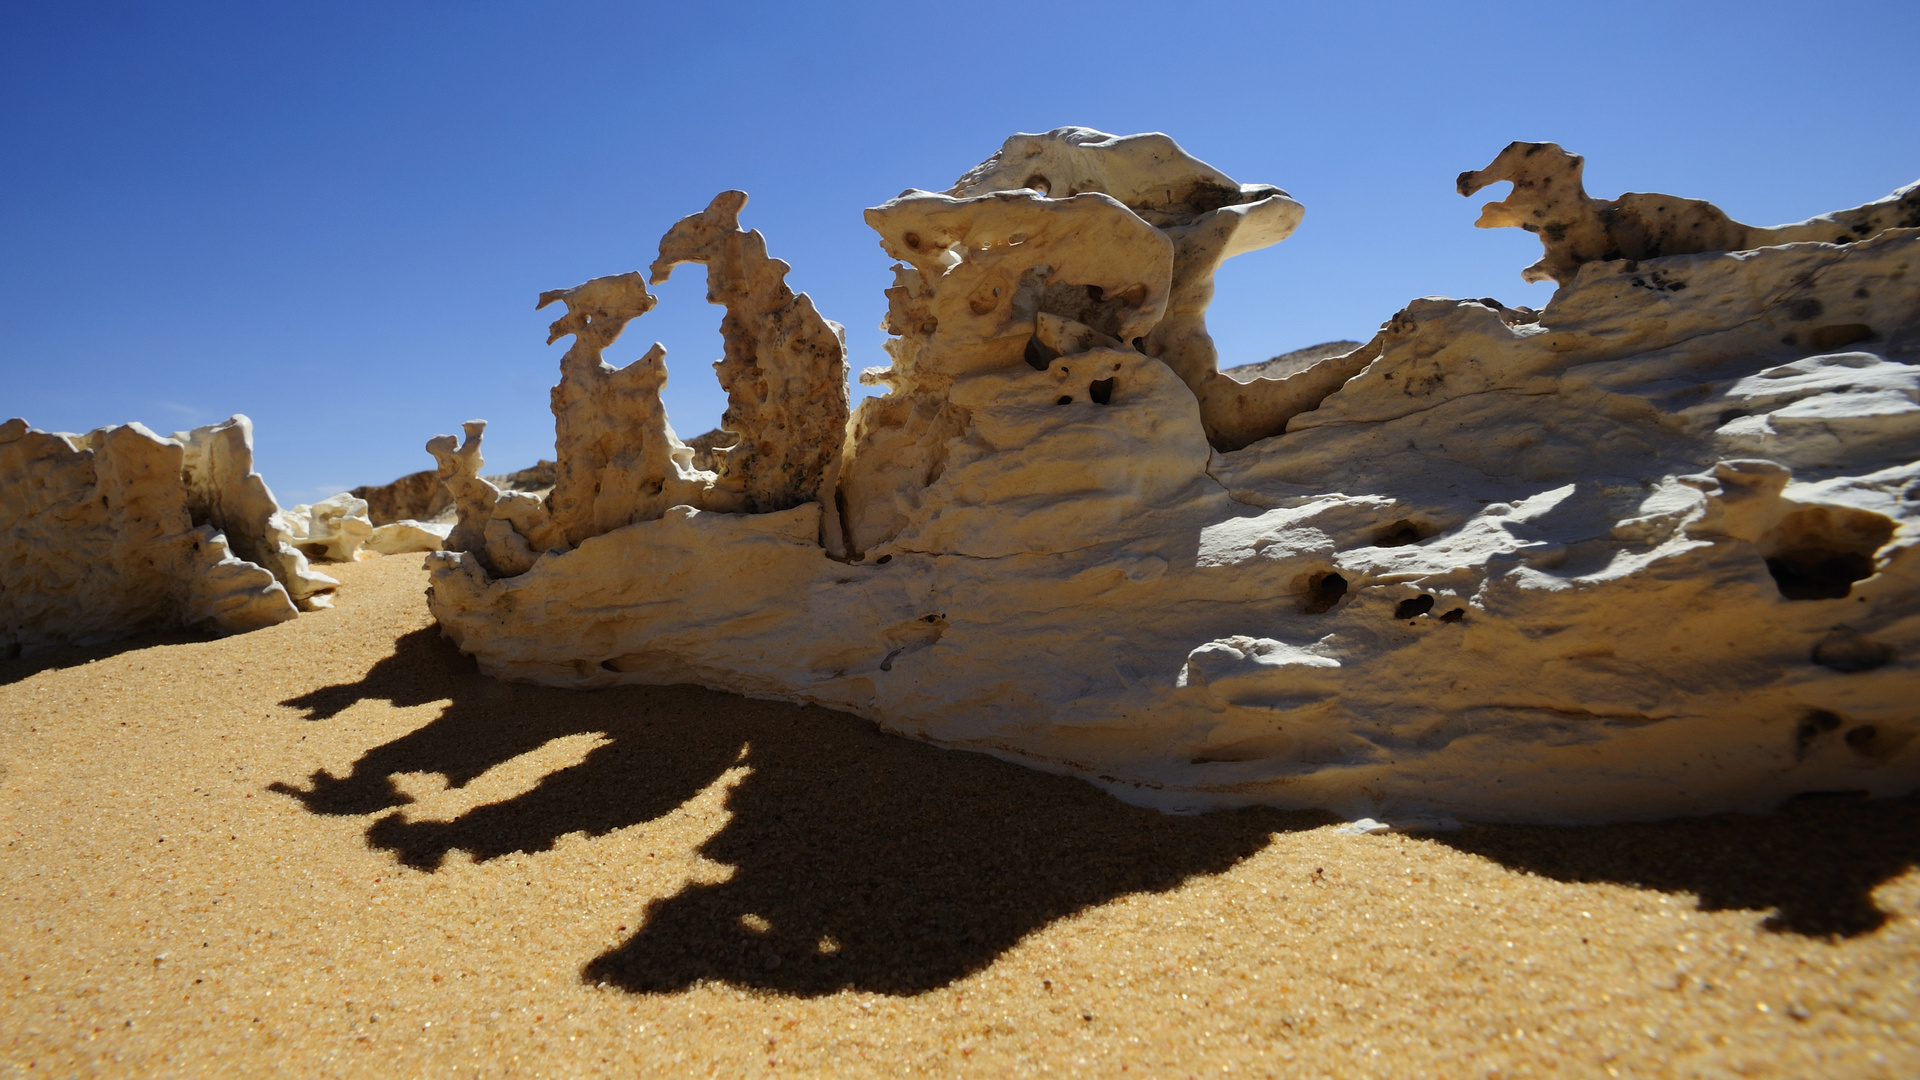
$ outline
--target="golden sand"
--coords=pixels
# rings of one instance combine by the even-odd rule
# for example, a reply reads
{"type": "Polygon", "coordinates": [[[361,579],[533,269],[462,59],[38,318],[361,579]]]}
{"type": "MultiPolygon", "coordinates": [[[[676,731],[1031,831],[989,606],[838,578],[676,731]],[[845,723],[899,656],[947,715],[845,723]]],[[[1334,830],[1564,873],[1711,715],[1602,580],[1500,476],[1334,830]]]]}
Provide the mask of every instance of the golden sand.
{"type": "Polygon", "coordinates": [[[437,637],[425,610],[419,559],[405,556],[328,569],[345,581],[337,609],[229,640],[173,639],[0,663],[0,1075],[302,1076],[721,1075],[1838,1076],[1920,1077],[1920,800],[1799,799],[1777,814],[1581,829],[1482,827],[1424,837],[1340,835],[1324,816],[1255,811],[1177,818],[1126,806],[1080,782],[886,736],[846,715],[683,688],[569,692],[490,682],[437,637]]]}

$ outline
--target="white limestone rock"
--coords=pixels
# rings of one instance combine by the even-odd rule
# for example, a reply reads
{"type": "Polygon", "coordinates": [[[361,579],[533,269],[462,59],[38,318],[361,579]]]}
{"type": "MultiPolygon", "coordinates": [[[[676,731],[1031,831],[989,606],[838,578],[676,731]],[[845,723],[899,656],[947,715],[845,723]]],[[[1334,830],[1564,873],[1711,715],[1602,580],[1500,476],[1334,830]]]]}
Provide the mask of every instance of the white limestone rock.
{"type": "Polygon", "coordinates": [[[385,555],[391,555],[442,550],[454,526],[453,522],[424,522],[411,519],[404,519],[374,527],[364,548],[385,555]]]}
{"type": "Polygon", "coordinates": [[[294,546],[310,558],[332,562],[349,562],[368,541],[375,529],[369,519],[367,501],[344,491],[312,505],[300,504],[284,514],[292,533],[294,546]]]}
{"type": "MultiPolygon", "coordinates": [[[[1234,242],[1197,248],[1177,236],[1194,200],[1160,206],[1112,177],[1198,174],[1160,135],[1137,142],[1069,129],[1017,139],[947,196],[913,191],[867,214],[898,266],[888,295],[893,367],[868,374],[891,392],[863,403],[848,426],[834,498],[760,514],[690,501],[495,573],[490,534],[428,556],[439,623],[490,674],[562,687],[681,682],[850,710],[902,734],[1082,776],[1131,801],[1184,811],[1253,803],[1326,808],[1356,820],[1615,820],[1768,805],[1802,790],[1908,791],[1920,785],[1920,718],[1910,708],[1920,660],[1920,465],[1911,436],[1920,345],[1920,229],[1891,228],[1865,239],[1583,263],[1542,312],[1437,297],[1413,301],[1365,345],[1237,398],[1216,397],[1194,275],[1234,242]],[[1236,450],[1250,416],[1285,426],[1236,450]],[[1044,161],[1046,184],[1030,183],[1017,162],[1044,161]],[[826,545],[838,518],[845,554],[826,545]]],[[[442,445],[443,475],[477,478],[477,429],[464,446],[442,445]]]]}
{"type": "MultiPolygon", "coordinates": [[[[218,425],[183,436],[163,437],[136,423],[102,428],[84,435],[37,431],[18,418],[0,425],[0,656],[70,645],[94,645],[176,626],[233,634],[285,621],[298,613],[285,585],[269,570],[232,554],[229,535],[209,516],[211,507],[249,494],[193,468],[218,425]]],[[[238,433],[250,467],[251,449],[245,417],[235,417],[225,428],[238,433]]]]}
{"type": "Polygon", "coordinates": [[[293,530],[263,478],[253,470],[252,425],[248,416],[236,415],[227,421],[172,435],[184,448],[182,475],[193,520],[197,524],[210,524],[226,536],[235,556],[270,570],[300,610],[308,611],[331,607],[331,596],[339,580],[312,570],[307,555],[293,545],[293,530]]]}

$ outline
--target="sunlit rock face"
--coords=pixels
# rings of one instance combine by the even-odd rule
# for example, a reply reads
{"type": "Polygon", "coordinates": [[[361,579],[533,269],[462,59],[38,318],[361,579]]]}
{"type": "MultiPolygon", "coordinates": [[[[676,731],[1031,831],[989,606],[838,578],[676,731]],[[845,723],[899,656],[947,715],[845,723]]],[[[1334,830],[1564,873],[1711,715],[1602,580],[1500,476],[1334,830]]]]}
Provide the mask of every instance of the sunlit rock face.
{"type": "Polygon", "coordinates": [[[327,606],[336,580],[312,571],[264,480],[252,468],[251,422],[240,415],[222,423],[164,437],[136,423],[102,428],[84,435],[38,431],[17,418],[0,425],[0,655],[109,642],[169,627],[235,634],[292,619],[302,609],[327,606]]]}
{"type": "MultiPolygon", "coordinates": [[[[1920,367],[1920,229],[1896,227],[1761,248],[1581,262],[1542,312],[1429,297],[1396,314],[1369,343],[1270,380],[1220,377],[1202,316],[1218,260],[1284,238],[1301,212],[1279,189],[1234,183],[1164,138],[1064,130],[1014,139],[945,194],[913,190],[866,213],[895,265],[886,324],[893,365],[862,376],[888,393],[861,403],[841,430],[792,417],[838,416],[820,364],[821,319],[752,273],[711,293],[735,311],[794,311],[806,349],[755,348],[757,401],[738,443],[794,480],[779,507],[754,502],[757,481],[697,469],[659,410],[660,349],[625,369],[587,366],[614,337],[576,319],[562,386],[585,370],[609,388],[554,393],[564,479],[574,411],[628,410],[584,458],[627,501],[577,533],[557,527],[564,499],[520,507],[479,480],[479,424],[433,445],[462,519],[432,567],[431,607],[445,630],[492,675],[569,687],[682,682],[851,710],[899,733],[1082,776],[1128,800],[1180,811],[1265,802],[1388,819],[1610,820],[1763,805],[1808,790],[1907,791],[1920,784],[1920,678],[1920,367]]],[[[610,332],[653,305],[634,280],[605,316],[610,332]]],[[[683,261],[684,221],[663,243],[662,261],[683,261]]],[[[738,209],[730,193],[717,200],[725,236],[738,209]]]]}

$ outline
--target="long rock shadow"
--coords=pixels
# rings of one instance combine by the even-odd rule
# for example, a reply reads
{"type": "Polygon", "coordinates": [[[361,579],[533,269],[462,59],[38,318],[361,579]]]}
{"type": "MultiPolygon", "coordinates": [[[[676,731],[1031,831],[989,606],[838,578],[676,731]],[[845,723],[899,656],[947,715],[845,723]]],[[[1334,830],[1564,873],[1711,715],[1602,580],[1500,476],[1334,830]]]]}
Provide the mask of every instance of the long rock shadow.
{"type": "Polygon", "coordinates": [[[1841,939],[1875,931],[1890,918],[1871,897],[1875,887],[1920,865],[1920,793],[1900,798],[1874,800],[1844,795],[1801,796],[1769,814],[1725,814],[1648,823],[1576,827],[1476,826],[1430,838],[1512,868],[1567,882],[1611,883],[1668,892],[1695,893],[1701,910],[1773,910],[1761,925],[1771,931],[1841,939]]]}
{"type": "Polygon", "coordinates": [[[0,658],[0,688],[22,681],[42,672],[79,666],[125,653],[158,646],[206,643],[217,639],[211,635],[187,630],[174,629],[156,631],[109,643],[90,646],[65,646],[20,656],[0,658]]]}
{"type": "Polygon", "coordinates": [[[685,686],[577,692],[494,682],[429,628],[408,635],[358,683],[319,689],[283,703],[325,720],[368,698],[408,705],[451,700],[439,719],[365,753],[344,777],[316,771],[305,786],[270,785],[321,815],[383,814],[366,829],[368,842],[422,871],[433,872],[455,848],[481,862],[507,853],[547,851],[565,833],[596,835],[666,816],[738,764],[750,771],[727,795],[731,821],[701,848],[702,855],[737,868],[725,883],[693,886],[650,907],[632,939],[586,964],[582,977],[636,991],[673,991],[707,979],[801,995],[849,988],[898,994],[934,990],[983,967],[1038,927],[1127,893],[1172,889],[1193,875],[1220,873],[1266,846],[1275,832],[1327,824],[1328,815],[1262,809],[1179,818],[1126,805],[1078,780],[1047,775],[981,755],[950,751],[883,734],[873,724],[828,710],[757,701],[685,686]],[[392,781],[400,773],[440,772],[454,788],[555,738],[597,732],[605,739],[577,765],[552,772],[523,795],[480,806],[449,822],[409,821],[399,809],[411,800],[392,781]]]}
{"type": "MultiPolygon", "coordinates": [[[[739,763],[750,771],[727,795],[731,821],[700,848],[704,856],[736,868],[727,882],[694,885],[649,907],[631,939],[583,965],[582,978],[638,992],[671,992],[707,980],[803,996],[857,989],[906,995],[939,988],[984,967],[1036,928],[1128,893],[1174,889],[1191,876],[1223,872],[1265,847],[1274,833],[1327,824],[1328,815],[1256,809],[1180,818],[1128,806],[1082,782],[882,734],[868,722],[827,710],[751,700],[686,686],[575,692],[494,682],[429,628],[409,635],[358,683],[324,688],[285,702],[324,720],[367,698],[411,705],[450,701],[439,718],[417,730],[367,751],[344,778],[317,771],[306,786],[271,785],[320,814],[382,815],[367,827],[367,842],[428,873],[457,848],[482,861],[508,853],[547,851],[567,833],[601,834],[668,815],[739,763]],[[578,765],[554,771],[522,795],[477,807],[450,822],[409,821],[396,774],[440,772],[454,788],[553,739],[588,733],[604,738],[578,765]]],[[[1920,797],[1884,801],[1800,800],[1774,815],[1726,815],[1653,824],[1565,828],[1479,825],[1432,839],[1509,866],[1566,881],[1604,881],[1700,895],[1702,908],[1774,909],[1769,928],[1806,935],[1849,936],[1871,931],[1886,920],[1871,891],[1920,859],[1920,797]]]]}

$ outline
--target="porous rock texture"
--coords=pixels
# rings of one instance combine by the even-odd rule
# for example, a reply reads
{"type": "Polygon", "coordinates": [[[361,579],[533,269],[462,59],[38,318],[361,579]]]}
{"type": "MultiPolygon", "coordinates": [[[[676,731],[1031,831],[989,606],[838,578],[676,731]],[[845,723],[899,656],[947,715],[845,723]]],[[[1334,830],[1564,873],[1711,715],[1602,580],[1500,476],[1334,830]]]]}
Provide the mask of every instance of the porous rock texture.
{"type": "MultiPolygon", "coordinates": [[[[1317,807],[1394,822],[1442,819],[1607,820],[1768,805],[1799,791],[1903,792],[1920,785],[1920,715],[1911,706],[1920,662],[1920,285],[1920,229],[1748,249],[1584,262],[1541,312],[1485,301],[1415,300],[1366,344],[1236,398],[1209,397],[1214,365],[1191,276],[1235,243],[1182,239],[1195,218],[1258,203],[1164,139],[1065,130],[1016,138],[947,195],[912,191],[866,214],[896,265],[887,322],[893,366],[862,376],[890,393],[861,403],[848,428],[835,497],[753,514],[690,501],[544,554],[502,577],[472,534],[429,558],[432,608],[445,631],[491,675],[569,687],[686,682],[849,710],[900,733],[1085,777],[1127,800],[1179,811],[1258,803],[1317,807]],[[1256,413],[1285,427],[1233,450],[1244,420],[1256,413]]],[[[436,452],[462,476],[477,475],[477,425],[468,425],[473,461],[448,437],[436,452]]],[[[477,491],[459,527],[500,511],[477,491]]]]}
{"type": "Polygon", "coordinates": [[[351,561],[371,537],[374,527],[367,515],[368,502],[344,491],[312,505],[300,504],[283,514],[293,534],[293,545],[310,557],[331,562],[351,561]]]}
{"type": "Polygon", "coordinates": [[[1751,226],[1735,221],[1710,202],[1661,194],[1627,193],[1612,201],[1588,197],[1583,184],[1584,158],[1553,143],[1513,142],[1484,169],[1460,173],[1455,187],[1465,197],[1495,183],[1512,182],[1508,198],[1483,205],[1478,228],[1514,226],[1538,234],[1546,250],[1543,258],[1523,271],[1524,281],[1570,283],[1581,265],[1591,261],[1646,260],[1675,255],[1751,249],[1794,242],[1826,242],[1843,246],[1893,228],[1920,228],[1920,181],[1879,200],[1790,225],[1751,226]]]}
{"type": "Polygon", "coordinates": [[[241,632],[293,619],[300,608],[326,606],[335,580],[310,570],[262,477],[252,471],[251,422],[239,415],[223,423],[163,437],[137,423],[102,428],[83,435],[38,431],[17,418],[0,425],[0,656],[70,645],[95,645],[161,629],[182,627],[222,633],[241,632]]]}

